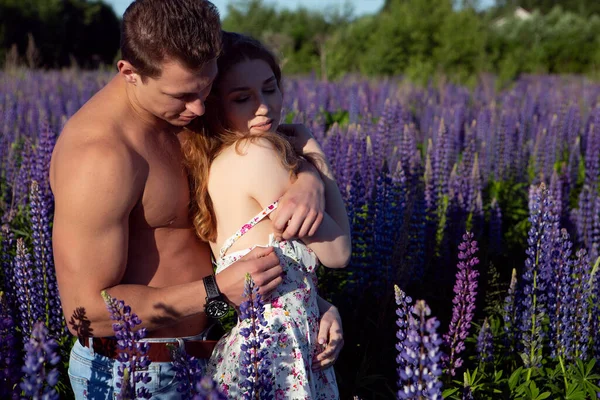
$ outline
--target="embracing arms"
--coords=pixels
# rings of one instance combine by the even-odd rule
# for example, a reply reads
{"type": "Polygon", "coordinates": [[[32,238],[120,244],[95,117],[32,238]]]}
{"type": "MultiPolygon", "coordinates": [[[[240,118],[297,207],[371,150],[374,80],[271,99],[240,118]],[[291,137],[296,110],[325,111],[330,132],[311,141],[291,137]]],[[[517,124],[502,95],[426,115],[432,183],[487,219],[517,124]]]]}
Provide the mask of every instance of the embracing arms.
{"type": "MultiPolygon", "coordinates": [[[[55,211],[53,231],[53,245],[57,279],[64,313],[67,321],[77,307],[84,307],[86,317],[90,320],[93,336],[109,336],[113,334],[111,321],[100,293],[105,289],[112,296],[125,301],[140,318],[146,328],[150,331],[175,324],[183,319],[203,312],[206,294],[202,280],[163,287],[151,287],[146,284],[121,284],[127,269],[129,241],[129,215],[142,195],[147,174],[147,165],[136,158],[126,146],[113,143],[97,142],[67,149],[58,147],[53,156],[51,171],[51,184],[55,199],[55,211]]],[[[219,282],[220,289],[232,303],[240,304],[243,290],[245,272],[250,272],[264,294],[270,292],[279,284],[281,271],[277,257],[269,250],[259,249],[249,255],[245,262],[239,262],[222,277],[223,283],[219,282]]],[[[213,271],[207,256],[205,260],[198,260],[198,267],[206,271],[206,276],[213,271]]]]}
{"type": "MultiPolygon", "coordinates": [[[[296,236],[302,240],[313,250],[324,265],[331,268],[342,268],[348,264],[350,256],[350,241],[349,226],[344,204],[336,184],[323,156],[324,169],[328,174],[321,174],[325,188],[325,209],[321,223],[311,236],[312,224],[307,224],[305,220],[298,216],[301,212],[292,213],[292,207],[286,204],[288,200],[285,195],[281,198],[279,207],[272,215],[275,231],[284,231],[281,235],[284,239],[296,236]],[[290,233],[290,226],[294,232],[290,233]]],[[[288,195],[291,183],[290,173],[282,166],[277,153],[267,140],[260,139],[247,143],[244,147],[243,163],[246,167],[243,172],[244,176],[242,180],[249,183],[244,190],[263,207],[284,194],[288,195]]],[[[311,166],[306,163],[302,167],[310,170],[311,166]]]]}

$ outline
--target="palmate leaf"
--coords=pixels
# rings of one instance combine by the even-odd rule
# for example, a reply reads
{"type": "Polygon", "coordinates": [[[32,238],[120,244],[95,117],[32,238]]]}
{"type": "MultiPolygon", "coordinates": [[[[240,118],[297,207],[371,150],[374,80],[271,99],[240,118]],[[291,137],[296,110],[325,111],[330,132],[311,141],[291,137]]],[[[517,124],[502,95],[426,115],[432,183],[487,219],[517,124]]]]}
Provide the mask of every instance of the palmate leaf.
{"type": "Polygon", "coordinates": [[[600,392],[600,387],[595,384],[600,380],[600,375],[593,373],[593,369],[596,363],[596,359],[591,359],[586,365],[578,358],[575,365],[571,365],[568,372],[572,382],[576,383],[584,392],[592,398],[596,398],[596,394],[600,392]]]}
{"type": "Polygon", "coordinates": [[[585,391],[581,389],[581,387],[577,384],[572,384],[574,385],[570,385],[565,396],[565,400],[585,400],[587,397],[585,391]]]}

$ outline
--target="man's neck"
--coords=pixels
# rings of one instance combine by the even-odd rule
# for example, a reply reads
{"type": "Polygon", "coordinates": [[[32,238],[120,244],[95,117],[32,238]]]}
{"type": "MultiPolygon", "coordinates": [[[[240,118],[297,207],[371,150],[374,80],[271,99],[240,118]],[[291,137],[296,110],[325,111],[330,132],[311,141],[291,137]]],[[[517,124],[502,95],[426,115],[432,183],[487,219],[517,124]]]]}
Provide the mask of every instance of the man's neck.
{"type": "Polygon", "coordinates": [[[157,117],[142,107],[138,99],[134,90],[132,90],[131,85],[127,84],[126,82],[122,81],[126,95],[127,106],[130,110],[132,114],[136,116],[136,121],[143,127],[145,131],[151,132],[160,131],[160,132],[175,131],[175,127],[162,119],[157,117]]]}

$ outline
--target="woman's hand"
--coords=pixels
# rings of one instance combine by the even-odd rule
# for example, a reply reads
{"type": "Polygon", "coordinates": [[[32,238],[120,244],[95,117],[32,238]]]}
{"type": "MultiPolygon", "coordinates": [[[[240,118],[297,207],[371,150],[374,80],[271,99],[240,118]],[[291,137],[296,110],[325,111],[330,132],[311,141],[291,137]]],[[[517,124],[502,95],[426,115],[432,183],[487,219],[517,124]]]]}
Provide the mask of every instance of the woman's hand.
{"type": "Polygon", "coordinates": [[[316,371],[327,368],[333,365],[339,356],[339,354],[343,347],[344,343],[341,317],[336,307],[319,296],[317,298],[319,309],[321,313],[321,318],[318,336],[318,343],[325,349],[317,354],[313,361],[312,367],[313,371],[316,371]]]}
{"type": "Polygon", "coordinates": [[[325,208],[325,187],[319,173],[313,165],[303,160],[297,179],[279,201],[278,207],[271,215],[272,223],[275,236],[278,240],[305,237],[314,235],[323,220],[323,215],[325,208]]]}

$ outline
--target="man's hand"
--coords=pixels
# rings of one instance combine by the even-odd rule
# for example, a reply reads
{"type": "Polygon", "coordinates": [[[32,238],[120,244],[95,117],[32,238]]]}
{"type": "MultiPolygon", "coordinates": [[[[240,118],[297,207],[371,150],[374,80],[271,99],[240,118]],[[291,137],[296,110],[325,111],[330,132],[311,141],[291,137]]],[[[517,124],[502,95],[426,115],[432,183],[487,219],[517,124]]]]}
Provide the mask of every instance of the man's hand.
{"type": "Polygon", "coordinates": [[[309,140],[314,138],[311,132],[306,125],[302,124],[280,124],[277,131],[286,136],[298,154],[302,155],[306,154],[304,150],[309,140]]]}
{"type": "Polygon", "coordinates": [[[335,363],[344,344],[341,317],[336,307],[319,297],[319,307],[322,315],[318,335],[318,343],[324,350],[315,356],[312,366],[313,372],[330,367],[335,363]]]}
{"type": "Polygon", "coordinates": [[[217,284],[225,299],[237,307],[244,301],[243,294],[245,286],[245,274],[249,272],[255,284],[259,289],[259,293],[266,299],[283,280],[283,268],[281,267],[279,259],[271,247],[256,247],[243,258],[216,275],[217,284]]]}
{"type": "Polygon", "coordinates": [[[324,185],[316,168],[307,162],[302,162],[302,166],[297,179],[286,193],[280,199],[277,209],[271,215],[272,223],[275,236],[278,240],[305,237],[314,235],[322,221],[325,205],[324,185]]]}

